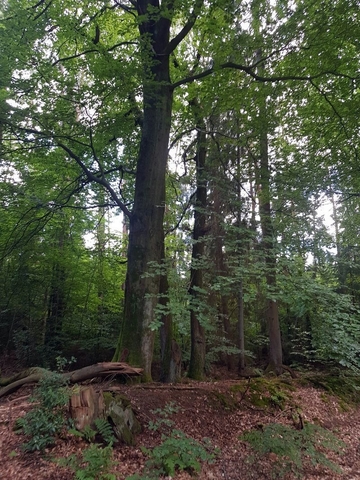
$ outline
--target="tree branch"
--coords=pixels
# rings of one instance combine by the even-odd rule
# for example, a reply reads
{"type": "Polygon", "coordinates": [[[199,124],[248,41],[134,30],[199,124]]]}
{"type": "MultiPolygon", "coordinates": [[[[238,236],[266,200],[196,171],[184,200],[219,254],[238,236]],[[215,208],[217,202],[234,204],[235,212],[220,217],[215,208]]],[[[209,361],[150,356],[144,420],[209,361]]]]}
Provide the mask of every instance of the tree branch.
{"type": "Polygon", "coordinates": [[[35,16],[33,20],[36,20],[46,12],[51,5],[52,4],[52,0],[50,0],[50,2],[46,5],[44,9],[35,16]]]}
{"type": "Polygon", "coordinates": [[[110,52],[121,46],[128,45],[138,45],[138,42],[134,41],[123,41],[125,42],[120,42],[107,49],[107,52],[110,52]]]}
{"type": "MultiPolygon", "coordinates": [[[[96,48],[92,48],[76,54],[61,58],[52,63],[52,66],[54,66],[61,62],[63,62],[83,56],[88,54],[89,53],[101,53],[101,51],[100,50],[96,48]]],[[[128,45],[137,45],[137,42],[133,41],[125,41],[116,44],[105,50],[108,52],[110,52],[121,46],[128,45]]]]}
{"type": "Polygon", "coordinates": [[[182,211],[178,220],[175,225],[171,228],[165,231],[164,235],[166,236],[173,232],[177,230],[180,225],[191,204],[193,199],[195,196],[196,192],[193,192],[190,196],[186,204],[181,207],[183,207],[183,211],[182,211]]]}
{"type": "Polygon", "coordinates": [[[164,55],[168,55],[172,53],[175,49],[187,35],[191,30],[194,25],[203,5],[204,0],[196,0],[193,10],[190,15],[188,20],[182,29],[169,43],[165,49],[162,53],[164,55]]]}
{"type": "MultiPolygon", "coordinates": [[[[349,133],[343,118],[333,103],[328,97],[326,93],[312,80],[311,78],[310,83],[316,90],[324,99],[328,104],[331,108],[332,110],[339,120],[342,129],[347,139],[349,140],[351,139],[351,135],[349,135],[349,133]]],[[[350,142],[350,148],[354,150],[355,158],[358,158],[358,151],[356,147],[353,143],[354,142],[350,142]]]]}
{"type": "Polygon", "coordinates": [[[54,215],[54,211],[48,210],[41,216],[39,217],[32,218],[24,223],[22,223],[29,213],[36,210],[43,205],[39,204],[32,207],[27,210],[16,223],[14,227],[11,230],[8,237],[4,243],[4,245],[1,249],[1,255],[0,260],[2,260],[12,253],[19,245],[26,244],[37,234],[41,232],[54,215]],[[15,233],[19,231],[21,235],[14,239],[15,233]]]}
{"type": "Polygon", "coordinates": [[[360,74],[354,77],[329,70],[312,75],[285,75],[266,77],[259,75],[253,70],[253,66],[248,66],[237,64],[233,62],[227,62],[222,64],[221,64],[216,68],[210,68],[202,72],[190,76],[176,82],[171,85],[172,89],[174,89],[180,86],[206,77],[218,71],[225,69],[231,69],[243,71],[249,75],[255,80],[259,82],[273,82],[273,83],[281,81],[306,81],[311,82],[311,81],[326,75],[331,75],[355,80],[360,78],[360,74]]]}
{"type": "Polygon", "coordinates": [[[73,59],[78,58],[85,55],[89,53],[99,53],[98,49],[94,48],[93,49],[89,49],[84,51],[77,54],[72,55],[67,57],[60,58],[54,62],[53,61],[52,66],[56,66],[58,63],[73,59]]]}
{"type": "Polygon", "coordinates": [[[114,190],[110,185],[103,177],[104,176],[99,177],[89,170],[79,156],[74,153],[71,149],[58,141],[57,145],[61,148],[78,164],[85,174],[90,181],[97,183],[101,185],[109,192],[111,197],[116,203],[125,215],[130,218],[132,214],[131,213],[123,202],[119,198],[114,190]]]}
{"type": "Polygon", "coordinates": [[[136,16],[136,2],[131,0],[130,1],[130,3],[134,6],[130,7],[128,6],[123,3],[119,2],[116,0],[115,1],[115,5],[119,7],[128,13],[132,14],[132,15],[136,16]]]}

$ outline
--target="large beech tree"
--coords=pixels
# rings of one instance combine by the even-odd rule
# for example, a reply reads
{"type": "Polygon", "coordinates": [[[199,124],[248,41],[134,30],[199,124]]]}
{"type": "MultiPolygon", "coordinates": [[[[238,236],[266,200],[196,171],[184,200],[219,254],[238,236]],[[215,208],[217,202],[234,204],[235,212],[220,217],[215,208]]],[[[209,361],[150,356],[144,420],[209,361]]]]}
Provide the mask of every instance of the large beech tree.
{"type": "Polygon", "coordinates": [[[161,264],[164,240],[163,224],[165,204],[165,181],[174,92],[176,88],[185,97],[187,85],[227,69],[243,72],[256,82],[300,81],[310,83],[322,78],[353,79],[357,76],[348,68],[343,48],[334,30],[332,44],[327,44],[326,15],[333,30],[337,28],[335,19],[340,17],[344,1],[318,11],[310,2],[281,2],[273,7],[265,2],[256,2],[267,11],[263,21],[272,27],[264,45],[258,46],[267,52],[267,58],[253,58],[253,47],[240,28],[233,29],[235,23],[246,22],[248,5],[228,0],[218,0],[214,2],[165,0],[79,1],[75,3],[55,1],[9,1],[1,20],[0,38],[5,54],[0,63],[6,74],[0,85],[0,125],[1,139],[9,159],[14,153],[13,145],[20,145],[29,152],[29,162],[36,149],[45,152],[50,162],[52,153],[62,151],[65,161],[73,160],[78,168],[79,181],[73,191],[73,195],[93,181],[107,190],[113,206],[118,206],[129,219],[130,228],[124,314],[115,360],[126,349],[133,364],[143,367],[145,380],[150,380],[154,337],[152,326],[160,285],[160,272],[155,266],[161,264]],[[188,36],[193,29],[195,41],[191,43],[188,36]],[[181,59],[176,57],[182,43],[181,59]]]}

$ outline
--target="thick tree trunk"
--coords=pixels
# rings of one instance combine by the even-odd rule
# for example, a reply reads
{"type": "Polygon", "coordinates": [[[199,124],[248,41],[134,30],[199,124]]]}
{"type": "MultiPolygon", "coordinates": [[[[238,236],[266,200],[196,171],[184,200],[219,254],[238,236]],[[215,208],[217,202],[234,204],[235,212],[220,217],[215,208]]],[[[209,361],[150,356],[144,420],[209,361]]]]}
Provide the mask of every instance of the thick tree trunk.
{"type": "Polygon", "coordinates": [[[153,349],[154,333],[149,327],[154,318],[154,310],[158,299],[160,276],[155,272],[156,266],[161,264],[164,238],[163,223],[165,200],[165,177],[171,114],[172,96],[169,88],[159,86],[158,91],[158,97],[145,99],[144,125],[137,168],[134,208],[130,220],[130,229],[128,255],[128,267],[125,292],[125,311],[119,353],[125,346],[129,351],[131,364],[140,365],[144,370],[144,380],[151,380],[151,366],[153,349]],[[147,105],[149,99],[153,105],[147,105]]]}
{"type": "MultiPolygon", "coordinates": [[[[172,103],[173,99],[169,71],[169,55],[162,53],[169,42],[170,20],[160,16],[159,20],[143,20],[139,26],[142,39],[144,70],[143,99],[144,111],[141,140],[137,164],[134,205],[130,220],[130,228],[128,254],[128,266],[125,291],[125,310],[118,347],[114,359],[119,359],[120,353],[126,347],[129,352],[129,360],[132,364],[141,366],[144,370],[143,381],[150,381],[154,339],[154,332],[149,328],[154,318],[154,310],[158,300],[160,277],[155,266],[161,264],[164,239],[163,224],[165,201],[165,177],[168,154],[168,143],[170,132],[172,103]]],[[[138,15],[143,15],[148,3],[138,1],[138,15]]]]}

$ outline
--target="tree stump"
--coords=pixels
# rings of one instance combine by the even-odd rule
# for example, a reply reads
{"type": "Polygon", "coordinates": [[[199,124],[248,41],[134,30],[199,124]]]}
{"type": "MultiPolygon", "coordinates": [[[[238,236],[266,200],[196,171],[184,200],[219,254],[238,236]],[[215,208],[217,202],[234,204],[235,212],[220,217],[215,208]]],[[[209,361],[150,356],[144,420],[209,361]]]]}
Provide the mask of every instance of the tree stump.
{"type": "Polygon", "coordinates": [[[114,431],[115,436],[121,441],[129,445],[134,445],[136,440],[135,435],[141,431],[141,426],[133,411],[129,400],[125,396],[115,392],[107,391],[96,392],[92,386],[80,387],[78,391],[74,393],[70,399],[70,414],[77,430],[82,431],[87,426],[95,429],[95,420],[98,418],[103,418],[108,420],[114,431]]]}
{"type": "Polygon", "coordinates": [[[74,421],[74,425],[79,431],[83,431],[86,426],[93,427],[96,419],[104,417],[104,404],[102,392],[96,392],[92,386],[85,387],[81,387],[70,397],[70,408],[69,408],[71,417],[74,421]]]}
{"type": "Polygon", "coordinates": [[[135,445],[135,435],[141,432],[141,426],[132,409],[129,399],[123,395],[118,393],[108,391],[103,393],[103,397],[105,405],[105,415],[112,425],[116,436],[119,440],[129,445],[135,445]]]}

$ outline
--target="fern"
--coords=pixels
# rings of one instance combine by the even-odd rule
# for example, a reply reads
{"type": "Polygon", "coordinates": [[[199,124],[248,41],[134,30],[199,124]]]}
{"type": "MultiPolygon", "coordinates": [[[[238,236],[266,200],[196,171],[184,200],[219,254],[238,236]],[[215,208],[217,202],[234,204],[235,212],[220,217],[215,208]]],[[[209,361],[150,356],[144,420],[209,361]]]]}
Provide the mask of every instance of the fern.
{"type": "Polygon", "coordinates": [[[147,470],[153,474],[154,470],[160,474],[165,474],[173,477],[176,471],[180,470],[187,471],[191,473],[196,473],[200,471],[201,465],[201,461],[212,461],[217,454],[209,452],[208,445],[203,445],[192,438],[188,437],[185,433],[179,430],[174,430],[169,437],[164,437],[163,443],[151,450],[143,448],[144,453],[148,454],[151,458],[147,463],[147,470]]]}
{"type": "Polygon", "coordinates": [[[97,429],[98,432],[101,436],[105,442],[107,444],[111,446],[116,442],[116,437],[114,436],[112,427],[109,422],[109,421],[103,418],[97,418],[95,421],[95,425],[97,429]]]}
{"type": "Polygon", "coordinates": [[[97,434],[101,436],[104,442],[108,445],[112,446],[117,440],[113,433],[112,427],[108,420],[101,418],[97,418],[94,423],[96,428],[94,429],[87,425],[80,431],[71,428],[68,432],[76,436],[83,438],[91,444],[95,439],[97,434]]]}
{"type": "Polygon", "coordinates": [[[144,475],[134,474],[125,480],[156,480],[166,475],[170,478],[174,476],[177,471],[186,471],[191,474],[200,472],[201,467],[201,462],[212,462],[218,453],[217,449],[212,448],[209,440],[205,438],[201,444],[180,430],[173,429],[174,422],[168,418],[179,411],[179,407],[174,402],[170,402],[162,409],[153,410],[152,413],[158,415],[157,422],[149,422],[149,430],[164,430],[168,431],[171,426],[171,435],[162,435],[163,442],[158,446],[151,450],[144,447],[140,448],[149,458],[145,466],[144,475]]]}
{"type": "Polygon", "coordinates": [[[96,444],[92,444],[82,452],[82,456],[71,455],[66,458],[57,459],[57,462],[62,466],[68,467],[75,472],[75,480],[116,480],[116,475],[110,473],[111,468],[115,466],[116,463],[112,460],[113,448],[109,445],[103,448],[96,444]]]}
{"type": "MultiPolygon", "coordinates": [[[[302,477],[304,466],[305,463],[318,464],[325,466],[338,473],[341,472],[339,466],[330,461],[326,456],[319,448],[333,451],[340,453],[345,445],[331,432],[319,426],[310,423],[305,425],[303,429],[297,430],[289,426],[281,424],[270,424],[259,430],[253,430],[242,435],[239,439],[247,441],[255,451],[261,456],[269,453],[273,453],[277,455],[279,459],[276,472],[277,478],[284,476],[285,473],[290,470],[294,471],[297,476],[302,477]]],[[[255,457],[252,461],[256,462],[259,457],[255,457]]]]}

